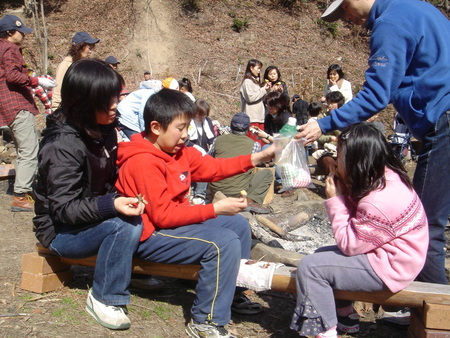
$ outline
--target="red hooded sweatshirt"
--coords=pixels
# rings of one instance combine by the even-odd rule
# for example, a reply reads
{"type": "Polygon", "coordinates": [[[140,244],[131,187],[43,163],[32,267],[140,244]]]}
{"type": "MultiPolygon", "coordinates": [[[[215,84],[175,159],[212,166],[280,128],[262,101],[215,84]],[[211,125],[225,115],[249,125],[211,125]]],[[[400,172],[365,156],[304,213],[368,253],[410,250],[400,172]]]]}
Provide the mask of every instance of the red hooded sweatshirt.
{"type": "Polygon", "coordinates": [[[119,193],[124,196],[136,196],[140,193],[148,203],[142,216],[143,222],[143,230],[141,241],[147,240],[156,229],[170,228],[199,223],[215,217],[213,204],[191,206],[189,200],[189,192],[191,181],[200,182],[209,182],[221,180],[234,175],[243,173],[254,167],[251,161],[251,155],[245,155],[227,159],[204,156],[196,149],[192,147],[184,147],[175,154],[168,154],[155,147],[152,143],[145,139],[143,133],[133,135],[131,141],[119,143],[118,152],[118,159],[119,173],[116,187],[119,193]]]}

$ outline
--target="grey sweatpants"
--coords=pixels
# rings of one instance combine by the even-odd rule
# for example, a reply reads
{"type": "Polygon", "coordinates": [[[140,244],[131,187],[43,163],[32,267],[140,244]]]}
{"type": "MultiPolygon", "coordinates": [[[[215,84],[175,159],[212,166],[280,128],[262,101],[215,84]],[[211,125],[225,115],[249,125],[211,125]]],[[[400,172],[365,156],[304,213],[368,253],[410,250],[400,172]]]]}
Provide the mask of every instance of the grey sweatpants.
{"type": "Polygon", "coordinates": [[[291,324],[291,329],[298,331],[303,336],[316,335],[329,329],[337,324],[337,318],[333,293],[333,289],[351,291],[376,291],[387,290],[387,286],[382,281],[375,273],[371,267],[366,255],[348,256],[344,255],[336,246],[329,246],[318,249],[315,253],[303,258],[298,265],[296,285],[297,291],[297,302],[293,317],[291,324]]]}
{"type": "Polygon", "coordinates": [[[16,147],[17,155],[15,170],[16,172],[14,187],[14,193],[20,194],[23,193],[29,193],[32,189],[32,185],[37,167],[38,159],[38,139],[36,131],[34,115],[26,110],[21,110],[9,126],[13,136],[16,147]]]}

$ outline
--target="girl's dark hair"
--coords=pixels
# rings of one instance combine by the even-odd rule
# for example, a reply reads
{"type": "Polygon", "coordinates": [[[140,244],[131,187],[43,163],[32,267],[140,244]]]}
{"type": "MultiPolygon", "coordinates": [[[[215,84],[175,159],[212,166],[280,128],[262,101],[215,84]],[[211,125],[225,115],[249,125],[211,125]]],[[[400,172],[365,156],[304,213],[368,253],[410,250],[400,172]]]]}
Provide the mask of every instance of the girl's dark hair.
{"type": "Polygon", "coordinates": [[[208,103],[204,100],[202,99],[198,99],[195,101],[196,111],[196,115],[200,116],[204,116],[208,117],[210,112],[210,107],[208,103]]]}
{"type": "Polygon", "coordinates": [[[69,47],[68,55],[72,57],[73,62],[77,61],[81,59],[81,53],[83,49],[88,44],[84,42],[82,43],[76,44],[72,44],[70,48],[69,47]]]}
{"type": "Polygon", "coordinates": [[[343,95],[340,91],[331,91],[333,92],[329,92],[326,96],[326,100],[328,104],[328,102],[334,103],[337,103],[339,108],[343,106],[345,102],[345,99],[343,95]]]}
{"type": "Polygon", "coordinates": [[[350,126],[344,129],[338,138],[338,152],[344,162],[346,175],[344,183],[349,187],[351,197],[356,202],[376,189],[382,189],[386,186],[385,171],[385,167],[390,168],[399,175],[401,180],[408,188],[412,189],[412,184],[403,165],[379,130],[369,123],[364,122],[350,126]]]}
{"type": "Polygon", "coordinates": [[[144,116],[145,131],[148,135],[150,132],[150,123],[154,121],[158,122],[165,131],[170,124],[176,117],[185,116],[190,120],[195,117],[196,107],[192,100],[187,95],[177,90],[163,88],[157,93],[151,96],[148,100],[145,105],[143,114],[144,116]]]}
{"type": "Polygon", "coordinates": [[[327,71],[327,79],[329,79],[330,74],[332,70],[334,70],[338,73],[339,77],[339,79],[344,79],[345,77],[345,75],[340,65],[336,64],[331,64],[333,65],[330,65],[327,71]]]}
{"type": "Polygon", "coordinates": [[[284,93],[276,91],[272,91],[274,92],[270,92],[265,96],[264,101],[267,106],[279,108],[279,112],[288,111],[290,112],[290,107],[288,98],[284,94],[284,93]]]}
{"type": "Polygon", "coordinates": [[[253,75],[251,71],[251,67],[254,67],[258,65],[261,67],[263,66],[262,62],[258,60],[254,59],[250,59],[248,62],[245,72],[243,82],[245,79],[249,79],[253,81],[254,83],[259,85],[260,83],[260,74],[256,79],[253,75]]]}
{"type": "Polygon", "coordinates": [[[188,78],[184,77],[183,76],[182,80],[178,81],[179,85],[179,88],[185,88],[189,91],[188,92],[192,93],[193,91],[192,87],[191,82],[188,78]]]}
{"type": "Polygon", "coordinates": [[[321,113],[322,109],[322,104],[319,102],[313,102],[308,105],[308,112],[310,116],[315,117],[316,117],[321,113]]]}
{"type": "Polygon", "coordinates": [[[96,111],[103,111],[108,112],[111,106],[111,100],[115,97],[119,97],[124,81],[120,74],[107,65],[104,61],[90,58],[86,58],[77,61],[71,65],[65,74],[62,84],[61,91],[61,112],[65,118],[65,121],[77,127],[89,136],[98,140],[101,136],[96,120],[96,111]]]}
{"type": "Polygon", "coordinates": [[[278,79],[277,77],[277,82],[280,81],[281,83],[281,74],[279,70],[276,66],[275,66],[272,65],[267,67],[264,73],[264,77],[263,78],[264,80],[268,80],[270,81],[268,77],[268,73],[272,70],[275,69],[277,73],[278,79]]]}

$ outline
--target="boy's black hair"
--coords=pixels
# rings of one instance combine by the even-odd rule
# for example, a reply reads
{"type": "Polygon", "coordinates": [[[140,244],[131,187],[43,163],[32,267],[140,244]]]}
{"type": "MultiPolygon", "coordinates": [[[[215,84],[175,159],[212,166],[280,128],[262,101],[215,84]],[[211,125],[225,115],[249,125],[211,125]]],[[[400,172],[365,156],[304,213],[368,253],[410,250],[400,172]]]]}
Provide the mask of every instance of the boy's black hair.
{"type": "Polygon", "coordinates": [[[319,102],[313,102],[308,105],[308,112],[311,117],[316,117],[321,113],[322,109],[322,104],[319,102]]]}
{"type": "Polygon", "coordinates": [[[190,119],[194,118],[196,107],[190,98],[185,94],[176,90],[163,88],[157,93],[151,96],[148,100],[145,105],[143,114],[146,134],[150,134],[150,123],[154,121],[158,122],[165,131],[170,124],[176,117],[185,116],[190,119]]]}
{"type": "Polygon", "coordinates": [[[118,98],[124,82],[120,74],[118,73],[102,60],[88,58],[77,61],[73,63],[66,73],[63,80],[61,90],[61,112],[55,111],[55,118],[57,118],[58,113],[62,113],[66,121],[79,128],[92,138],[100,138],[101,136],[96,120],[96,111],[103,111],[108,112],[111,106],[111,101],[114,97],[118,98]]]}
{"type": "Polygon", "coordinates": [[[333,92],[330,92],[326,95],[326,99],[327,103],[329,102],[338,104],[338,107],[342,107],[345,102],[345,99],[343,95],[340,91],[331,91],[333,92]]]}
{"type": "Polygon", "coordinates": [[[385,173],[385,167],[390,168],[399,175],[402,181],[408,188],[412,189],[412,184],[399,158],[396,156],[391,147],[380,131],[371,124],[366,122],[362,122],[351,126],[344,129],[338,138],[338,154],[344,159],[346,177],[345,180],[346,185],[350,187],[350,194],[352,198],[356,202],[376,189],[382,189],[386,186],[385,173]]]}

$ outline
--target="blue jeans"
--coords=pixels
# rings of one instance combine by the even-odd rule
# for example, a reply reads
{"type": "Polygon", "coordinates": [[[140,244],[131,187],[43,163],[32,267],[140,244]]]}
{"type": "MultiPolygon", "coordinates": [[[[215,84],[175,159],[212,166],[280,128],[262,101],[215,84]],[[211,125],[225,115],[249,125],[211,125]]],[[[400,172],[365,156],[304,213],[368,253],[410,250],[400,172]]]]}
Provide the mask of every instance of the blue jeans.
{"type": "Polygon", "coordinates": [[[125,305],[129,303],[130,297],[128,289],[132,268],[132,259],[138,245],[142,230],[141,217],[116,217],[104,221],[93,227],[79,231],[60,233],[57,235],[50,245],[50,249],[62,257],[71,258],[84,258],[97,255],[92,292],[94,297],[103,304],[110,305],[125,305]]]}
{"type": "Polygon", "coordinates": [[[191,311],[192,319],[200,323],[212,323],[218,325],[227,325],[231,318],[231,307],[236,287],[236,281],[241,258],[250,258],[251,238],[250,227],[246,219],[240,215],[235,216],[219,216],[199,224],[194,224],[168,229],[162,229],[154,232],[151,237],[139,245],[136,255],[148,261],[173,264],[201,264],[196,291],[196,296],[191,311]]]}
{"type": "Polygon", "coordinates": [[[450,211],[450,177],[448,173],[448,168],[450,161],[450,111],[446,111],[435,124],[435,128],[424,137],[421,151],[418,157],[418,161],[413,181],[416,190],[422,202],[427,215],[429,226],[429,234],[430,242],[425,265],[418,277],[418,281],[447,284],[445,269],[445,230],[450,211]]]}

